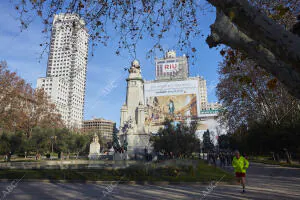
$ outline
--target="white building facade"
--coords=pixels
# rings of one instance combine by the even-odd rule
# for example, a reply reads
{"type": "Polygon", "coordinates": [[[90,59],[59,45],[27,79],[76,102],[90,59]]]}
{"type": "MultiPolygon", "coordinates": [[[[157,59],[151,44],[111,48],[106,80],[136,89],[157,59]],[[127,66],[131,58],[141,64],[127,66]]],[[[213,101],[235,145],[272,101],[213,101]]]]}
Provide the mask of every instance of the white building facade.
{"type": "Polygon", "coordinates": [[[200,99],[200,104],[201,110],[207,109],[206,108],[208,103],[207,92],[206,80],[202,77],[199,77],[199,87],[200,93],[199,91],[200,99]]]}
{"type": "Polygon", "coordinates": [[[189,71],[188,60],[186,56],[184,55],[180,57],[176,57],[176,52],[173,50],[171,50],[166,52],[165,56],[162,58],[156,58],[155,61],[155,66],[156,80],[170,80],[183,79],[187,79],[189,76],[189,71]]]}
{"type": "Polygon", "coordinates": [[[37,82],[37,88],[43,88],[50,98],[50,99],[56,106],[62,116],[62,118],[66,125],[71,128],[81,128],[83,122],[86,78],[88,51],[88,40],[89,36],[85,27],[85,22],[76,14],[60,14],[54,16],[51,39],[47,70],[45,78],[39,78],[37,82]]]}

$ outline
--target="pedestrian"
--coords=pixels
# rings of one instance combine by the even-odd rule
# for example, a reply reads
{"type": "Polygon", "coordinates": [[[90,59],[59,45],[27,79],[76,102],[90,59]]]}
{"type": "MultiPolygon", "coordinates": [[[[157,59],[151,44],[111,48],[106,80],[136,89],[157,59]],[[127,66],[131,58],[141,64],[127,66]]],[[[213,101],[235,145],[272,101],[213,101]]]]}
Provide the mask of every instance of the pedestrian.
{"type": "Polygon", "coordinates": [[[220,152],[219,156],[220,160],[220,167],[225,167],[225,154],[222,153],[224,152],[220,152]]]}
{"type": "Polygon", "coordinates": [[[12,153],[10,152],[9,152],[7,157],[7,161],[10,162],[11,160],[12,153]]]}
{"type": "Polygon", "coordinates": [[[227,162],[227,166],[231,165],[231,160],[232,162],[231,156],[231,152],[227,152],[226,156],[227,162]]]}
{"type": "Polygon", "coordinates": [[[217,155],[214,151],[212,154],[212,160],[215,167],[217,166],[216,164],[217,156],[217,155]]]}
{"type": "Polygon", "coordinates": [[[234,157],[234,152],[231,152],[230,155],[230,161],[232,165],[232,161],[234,157]]]}
{"type": "Polygon", "coordinates": [[[242,192],[245,193],[245,184],[246,170],[249,166],[249,161],[242,156],[241,156],[238,150],[236,150],[235,153],[235,155],[232,162],[232,166],[233,166],[236,177],[238,182],[241,183],[243,189],[242,192]]]}

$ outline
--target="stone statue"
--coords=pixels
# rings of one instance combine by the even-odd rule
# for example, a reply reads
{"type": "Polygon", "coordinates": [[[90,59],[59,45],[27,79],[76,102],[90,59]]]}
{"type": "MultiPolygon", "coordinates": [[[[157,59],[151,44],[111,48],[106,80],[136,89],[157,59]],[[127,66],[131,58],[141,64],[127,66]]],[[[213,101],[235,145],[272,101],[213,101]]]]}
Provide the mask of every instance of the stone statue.
{"type": "Polygon", "coordinates": [[[131,65],[132,65],[132,67],[139,69],[140,69],[140,65],[138,60],[134,60],[131,65]]]}
{"type": "Polygon", "coordinates": [[[130,73],[135,73],[140,74],[141,72],[140,65],[138,60],[134,60],[131,64],[131,66],[129,70],[130,73]]]}
{"type": "Polygon", "coordinates": [[[93,137],[93,143],[98,143],[99,142],[98,135],[95,133],[93,137]]]}
{"type": "Polygon", "coordinates": [[[88,155],[89,159],[98,159],[98,158],[100,155],[100,147],[98,135],[95,133],[93,137],[93,140],[90,145],[89,156],[88,155]]]}

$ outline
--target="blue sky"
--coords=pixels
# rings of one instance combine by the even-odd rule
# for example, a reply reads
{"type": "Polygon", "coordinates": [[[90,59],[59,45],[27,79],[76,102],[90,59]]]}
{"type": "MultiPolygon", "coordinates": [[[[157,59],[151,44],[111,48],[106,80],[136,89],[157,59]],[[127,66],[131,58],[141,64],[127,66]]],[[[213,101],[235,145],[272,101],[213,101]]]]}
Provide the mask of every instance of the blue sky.
{"type": "MultiPolygon", "coordinates": [[[[133,59],[126,50],[122,51],[120,56],[115,55],[116,46],[114,40],[106,47],[102,46],[98,46],[94,52],[94,56],[89,55],[88,63],[86,97],[84,118],[89,119],[93,117],[103,117],[115,121],[119,124],[120,116],[120,109],[125,100],[126,88],[126,72],[122,69],[130,64],[133,59]],[[110,91],[108,93],[104,92],[106,88],[110,91]]],[[[6,60],[10,70],[15,71],[23,78],[35,88],[37,78],[45,76],[47,63],[47,56],[45,53],[41,59],[40,56],[43,49],[38,45],[45,40],[45,35],[41,33],[43,26],[39,17],[32,22],[27,30],[20,32],[19,22],[16,19],[16,14],[11,4],[6,1],[0,1],[1,10],[0,15],[0,60],[6,60]]],[[[209,49],[205,41],[206,36],[210,33],[209,25],[213,23],[215,17],[214,13],[208,13],[200,19],[201,27],[204,37],[193,41],[193,46],[197,46],[197,52],[194,66],[190,65],[190,75],[193,76],[199,75],[204,77],[207,81],[208,91],[208,102],[214,102],[218,100],[215,94],[215,87],[218,81],[218,76],[217,72],[218,64],[222,59],[218,49],[209,49]]],[[[153,45],[151,41],[144,40],[139,42],[137,49],[137,58],[140,62],[144,79],[149,80],[154,79],[155,73],[154,60],[146,59],[146,53],[153,45]]],[[[165,50],[170,49],[175,45],[173,41],[176,41],[175,34],[170,33],[167,39],[163,40],[162,45],[165,50]]],[[[177,56],[186,53],[177,51],[177,56]]]]}

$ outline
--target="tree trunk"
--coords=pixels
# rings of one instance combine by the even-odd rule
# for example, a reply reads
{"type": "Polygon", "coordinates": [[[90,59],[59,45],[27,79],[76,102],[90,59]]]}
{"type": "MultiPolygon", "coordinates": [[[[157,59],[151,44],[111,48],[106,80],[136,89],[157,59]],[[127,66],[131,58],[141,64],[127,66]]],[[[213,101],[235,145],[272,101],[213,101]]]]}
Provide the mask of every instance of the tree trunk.
{"type": "Polygon", "coordinates": [[[292,33],[285,30],[262,13],[259,12],[245,0],[206,0],[217,8],[217,15],[215,23],[211,25],[211,34],[206,41],[211,48],[220,44],[224,44],[244,52],[251,58],[255,60],[258,65],[275,76],[280,81],[285,85],[290,93],[300,100],[300,38],[292,33]]]}
{"type": "Polygon", "coordinates": [[[256,41],[258,41],[266,48],[273,53],[276,57],[280,59],[286,63],[294,66],[300,73],[300,37],[290,32],[285,30],[282,25],[278,24],[270,18],[263,13],[259,11],[254,7],[249,4],[248,0],[207,0],[212,4],[223,11],[224,14],[228,16],[233,23],[238,26],[239,29],[249,37],[256,41]]]}

